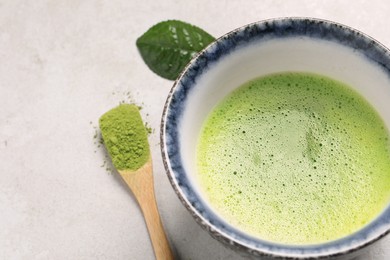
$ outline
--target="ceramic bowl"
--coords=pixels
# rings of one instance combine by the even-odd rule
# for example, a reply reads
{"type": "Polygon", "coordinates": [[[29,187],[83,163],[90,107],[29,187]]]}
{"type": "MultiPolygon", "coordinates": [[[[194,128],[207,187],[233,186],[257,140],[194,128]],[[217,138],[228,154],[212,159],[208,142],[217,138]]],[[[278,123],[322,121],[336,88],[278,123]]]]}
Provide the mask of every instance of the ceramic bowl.
{"type": "Polygon", "coordinates": [[[290,71],[312,72],[330,77],[352,86],[369,101],[382,117],[387,127],[390,128],[390,53],[388,49],[370,37],[352,28],[333,22],[310,18],[282,18],[257,22],[241,27],[219,38],[196,56],[185,69],[176,81],[166,101],[161,126],[161,147],[164,164],[170,181],[179,198],[198,223],[215,238],[235,250],[246,253],[252,257],[294,259],[352,258],[390,231],[390,207],[386,208],[378,217],[360,230],[346,237],[325,243],[310,245],[287,245],[270,242],[252,236],[240,230],[221,217],[207,201],[201,191],[196,175],[195,155],[197,139],[204,121],[214,106],[233,90],[249,80],[271,73],[290,71]]]}

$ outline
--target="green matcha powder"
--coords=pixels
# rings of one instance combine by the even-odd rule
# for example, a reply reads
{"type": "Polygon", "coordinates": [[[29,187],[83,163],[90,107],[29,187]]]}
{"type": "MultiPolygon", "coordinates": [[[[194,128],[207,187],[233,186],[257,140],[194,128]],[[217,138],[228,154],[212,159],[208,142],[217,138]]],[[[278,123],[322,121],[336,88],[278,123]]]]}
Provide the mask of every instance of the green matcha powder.
{"type": "Polygon", "coordinates": [[[137,106],[130,104],[122,104],[117,107],[107,112],[100,118],[99,123],[105,145],[109,153],[115,167],[119,170],[136,170],[143,166],[150,157],[150,153],[147,136],[147,130],[144,125],[137,106]]]}

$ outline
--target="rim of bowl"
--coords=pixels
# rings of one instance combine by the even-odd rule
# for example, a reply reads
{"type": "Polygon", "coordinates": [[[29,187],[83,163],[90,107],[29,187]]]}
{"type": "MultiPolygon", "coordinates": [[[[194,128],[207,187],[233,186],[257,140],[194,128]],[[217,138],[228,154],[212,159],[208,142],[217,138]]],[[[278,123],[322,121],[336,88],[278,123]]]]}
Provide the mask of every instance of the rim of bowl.
{"type": "MultiPolygon", "coordinates": [[[[197,77],[188,72],[196,65],[200,57],[207,57],[222,42],[228,41],[229,37],[234,37],[239,33],[244,33],[246,37],[250,38],[245,31],[260,26],[270,26],[273,33],[275,28],[293,24],[293,26],[302,24],[308,26],[309,24],[322,29],[329,33],[328,29],[345,33],[352,34],[353,39],[349,38],[346,46],[357,49],[367,56],[367,58],[374,61],[384,69],[390,77],[390,50],[382,44],[368,35],[356,29],[343,24],[323,19],[308,17],[281,17],[262,20],[244,25],[225,34],[218,38],[192,58],[175,81],[169,93],[164,106],[160,127],[160,145],[163,162],[169,181],[180,200],[201,227],[208,231],[210,235],[224,244],[234,249],[254,255],[259,256],[288,259],[321,259],[345,255],[362,249],[390,233],[390,203],[379,216],[364,227],[356,232],[340,239],[322,243],[306,245],[294,245],[282,244],[268,241],[246,234],[235,228],[227,230],[239,236],[233,237],[220,227],[225,225],[223,221],[219,222],[219,217],[212,221],[205,215],[204,211],[200,212],[194,204],[190,202],[184,189],[175,174],[185,177],[185,169],[180,172],[172,168],[172,162],[168,150],[171,144],[167,143],[167,124],[170,120],[168,116],[172,103],[172,99],[176,91],[181,87],[180,83],[188,77],[197,77]],[[375,49],[370,52],[367,48],[375,49]],[[253,244],[247,244],[249,240],[253,244]],[[353,42],[353,46],[348,44],[353,42]]],[[[300,34],[294,31],[293,35],[299,35],[319,38],[323,36],[321,31],[315,35],[309,35],[305,32],[300,34]]],[[[327,39],[343,44],[341,38],[347,36],[343,34],[336,38],[327,39]]],[[[234,50],[234,48],[225,53],[220,54],[213,62],[234,50]]],[[[203,203],[202,199],[195,194],[198,203],[203,203]]],[[[288,37],[282,34],[275,37],[288,37]]],[[[211,209],[203,205],[207,211],[211,209]]],[[[212,217],[215,217],[215,213],[211,212],[212,217]]],[[[270,32],[255,32],[258,34],[270,32]]],[[[179,151],[174,152],[180,155],[179,151]]],[[[256,38],[251,40],[255,42],[256,38]]]]}

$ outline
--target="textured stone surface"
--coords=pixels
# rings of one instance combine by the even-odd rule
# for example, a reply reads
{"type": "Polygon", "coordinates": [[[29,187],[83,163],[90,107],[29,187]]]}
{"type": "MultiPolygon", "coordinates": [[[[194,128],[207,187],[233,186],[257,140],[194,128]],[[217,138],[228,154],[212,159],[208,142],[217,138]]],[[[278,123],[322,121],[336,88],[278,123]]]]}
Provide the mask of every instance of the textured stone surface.
{"type": "MultiPolygon", "coordinates": [[[[300,0],[296,1],[265,0],[227,1],[127,0],[97,1],[37,1],[8,0],[0,2],[0,241],[0,259],[154,259],[153,254],[141,213],[135,201],[117,175],[112,174],[103,167],[105,156],[104,149],[93,142],[99,116],[130,96],[143,107],[142,113],[146,122],[155,130],[149,138],[154,163],[156,195],[161,213],[167,232],[181,259],[241,259],[237,254],[222,246],[199,227],[181,204],[171,188],[162,165],[159,144],[159,124],[164,102],[172,83],[153,74],[142,61],[135,46],[135,40],[152,25],[165,19],[179,19],[199,26],[215,36],[219,36],[239,26],[262,19],[284,16],[311,16],[343,23],[367,33],[389,47],[388,18],[390,6],[386,1],[374,0],[370,1],[358,0],[353,2],[300,0]]],[[[384,260],[390,258],[390,237],[386,237],[359,260],[384,260]]]]}

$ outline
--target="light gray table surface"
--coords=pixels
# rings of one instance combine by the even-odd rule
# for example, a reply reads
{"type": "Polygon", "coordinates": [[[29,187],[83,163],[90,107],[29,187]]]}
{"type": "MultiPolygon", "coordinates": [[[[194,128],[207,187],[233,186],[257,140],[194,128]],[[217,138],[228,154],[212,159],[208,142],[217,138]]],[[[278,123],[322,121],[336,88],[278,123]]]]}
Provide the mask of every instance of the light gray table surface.
{"type": "MultiPolygon", "coordinates": [[[[168,0],[95,0],[44,1],[2,0],[0,6],[0,259],[155,259],[141,213],[132,195],[125,187],[116,173],[106,169],[105,154],[94,138],[100,115],[122,101],[134,101],[143,106],[142,116],[154,130],[149,139],[153,158],[156,195],[160,212],[170,240],[181,259],[242,259],[237,254],[224,247],[198,226],[176,197],[167,178],[162,162],[159,144],[159,126],[164,102],[173,82],[161,78],[150,71],[142,60],[135,46],[136,39],[155,23],[169,19],[178,19],[197,25],[216,37],[245,24],[268,18],[288,16],[309,16],[331,20],[351,26],[375,38],[385,45],[390,47],[390,3],[384,0],[326,1],[302,0],[293,1],[283,0],[222,0],[216,1],[204,0],[190,1],[168,0]]],[[[390,236],[379,242],[377,247],[358,259],[390,260],[390,236]]]]}

